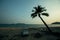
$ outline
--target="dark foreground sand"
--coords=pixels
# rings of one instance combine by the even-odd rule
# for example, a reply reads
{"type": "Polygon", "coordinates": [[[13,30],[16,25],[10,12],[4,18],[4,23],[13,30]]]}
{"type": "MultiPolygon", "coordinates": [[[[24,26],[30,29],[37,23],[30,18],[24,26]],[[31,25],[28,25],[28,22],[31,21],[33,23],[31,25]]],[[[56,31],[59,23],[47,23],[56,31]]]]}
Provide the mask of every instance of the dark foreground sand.
{"type": "Polygon", "coordinates": [[[58,40],[56,39],[60,40],[58,38],[54,36],[49,34],[45,34],[44,32],[40,32],[40,31],[39,27],[38,30],[32,28],[28,29],[27,30],[29,30],[29,36],[23,37],[21,35],[22,30],[24,30],[26,29],[18,28],[0,28],[0,40],[58,40]],[[34,33],[33,35],[34,32],[39,32],[41,34],[39,38],[34,37],[34,33]]]}

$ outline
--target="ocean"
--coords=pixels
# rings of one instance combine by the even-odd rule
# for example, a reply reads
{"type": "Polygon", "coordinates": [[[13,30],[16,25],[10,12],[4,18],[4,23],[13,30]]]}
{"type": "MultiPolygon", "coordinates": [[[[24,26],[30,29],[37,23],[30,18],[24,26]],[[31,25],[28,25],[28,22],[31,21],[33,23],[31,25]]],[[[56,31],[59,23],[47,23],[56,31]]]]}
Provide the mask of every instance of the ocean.
{"type": "MultiPolygon", "coordinates": [[[[3,28],[7,28],[5,27],[10,28],[35,28],[46,27],[44,24],[0,24],[0,29],[2,27],[3,28]]],[[[60,25],[58,24],[48,24],[48,27],[60,27],[60,25]]]]}
{"type": "MultiPolygon", "coordinates": [[[[22,29],[34,28],[46,29],[46,26],[43,24],[3,24],[1,25],[0,23],[0,28],[24,28],[22,29]]],[[[48,24],[48,27],[53,31],[55,31],[60,32],[60,25],[58,24],[48,24]]]]}

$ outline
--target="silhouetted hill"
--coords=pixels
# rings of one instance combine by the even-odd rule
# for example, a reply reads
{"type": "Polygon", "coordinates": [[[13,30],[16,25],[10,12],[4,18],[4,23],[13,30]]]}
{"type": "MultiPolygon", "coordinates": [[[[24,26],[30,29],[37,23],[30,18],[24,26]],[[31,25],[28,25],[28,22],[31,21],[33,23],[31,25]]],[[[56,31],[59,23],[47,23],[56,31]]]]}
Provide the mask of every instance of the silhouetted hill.
{"type": "Polygon", "coordinates": [[[23,26],[26,24],[22,23],[17,23],[15,24],[0,24],[0,27],[12,27],[15,26],[13,27],[23,26]]]}
{"type": "Polygon", "coordinates": [[[53,22],[55,23],[51,23],[54,24],[60,24],[60,22],[53,22]]]}

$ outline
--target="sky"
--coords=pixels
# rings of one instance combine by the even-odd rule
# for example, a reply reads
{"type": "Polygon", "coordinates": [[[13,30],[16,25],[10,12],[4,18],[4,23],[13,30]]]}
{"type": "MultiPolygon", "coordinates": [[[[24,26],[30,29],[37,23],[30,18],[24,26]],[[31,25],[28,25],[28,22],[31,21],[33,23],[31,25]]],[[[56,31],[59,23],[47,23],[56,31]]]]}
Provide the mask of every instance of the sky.
{"type": "Polygon", "coordinates": [[[10,23],[8,24],[15,23],[19,23],[32,24],[42,24],[44,23],[40,20],[41,19],[37,17],[33,19],[31,17],[32,12],[33,8],[34,7],[40,5],[43,7],[46,7],[44,8],[48,10],[46,11],[49,15],[49,17],[42,16],[42,17],[47,24],[50,24],[54,22],[60,22],[60,0],[0,0],[0,24],[5,23],[10,23]]]}

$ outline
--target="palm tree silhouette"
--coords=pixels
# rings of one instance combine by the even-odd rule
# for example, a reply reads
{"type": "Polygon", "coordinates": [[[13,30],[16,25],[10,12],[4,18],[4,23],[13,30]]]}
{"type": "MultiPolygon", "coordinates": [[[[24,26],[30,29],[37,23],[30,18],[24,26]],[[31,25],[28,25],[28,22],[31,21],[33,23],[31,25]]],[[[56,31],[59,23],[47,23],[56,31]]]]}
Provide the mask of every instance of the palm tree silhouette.
{"type": "Polygon", "coordinates": [[[39,17],[47,28],[49,32],[52,32],[46,23],[42,18],[41,15],[47,16],[48,18],[49,14],[47,13],[45,13],[43,12],[47,10],[43,7],[41,7],[41,5],[36,6],[38,7],[32,7],[36,10],[32,10],[32,12],[35,12],[31,14],[31,17],[34,18],[37,16],[39,17]]]}

